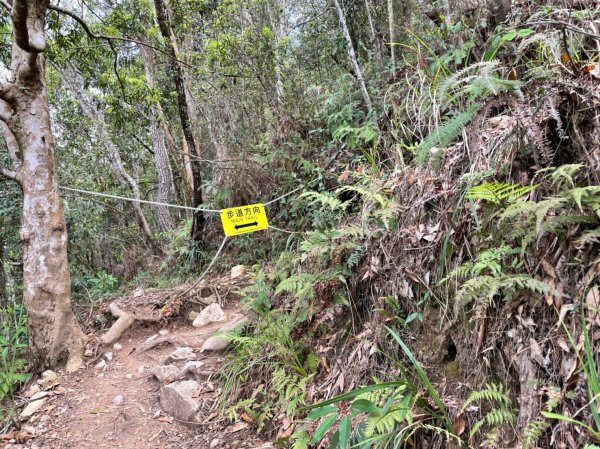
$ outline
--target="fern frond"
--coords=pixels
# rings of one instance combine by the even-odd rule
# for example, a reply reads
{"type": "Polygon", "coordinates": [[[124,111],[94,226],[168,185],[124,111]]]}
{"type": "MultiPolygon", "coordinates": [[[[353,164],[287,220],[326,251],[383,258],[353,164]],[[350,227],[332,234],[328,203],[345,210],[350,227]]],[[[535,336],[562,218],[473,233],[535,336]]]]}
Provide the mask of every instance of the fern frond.
{"type": "Polygon", "coordinates": [[[543,433],[549,427],[549,423],[546,421],[538,420],[534,420],[529,423],[525,429],[523,435],[523,444],[522,449],[533,449],[536,447],[536,443],[543,433]]]}
{"type": "Polygon", "coordinates": [[[475,116],[481,108],[481,104],[474,104],[464,111],[455,115],[433,130],[416,148],[416,162],[421,167],[428,159],[430,150],[435,147],[442,149],[448,146],[454,139],[460,135],[465,127],[475,116]]]}
{"type": "Polygon", "coordinates": [[[474,402],[487,401],[506,407],[510,405],[511,401],[501,384],[489,383],[481,390],[474,391],[469,395],[462,408],[463,411],[474,402]]]}
{"type": "Polygon", "coordinates": [[[321,192],[310,191],[304,193],[299,196],[301,198],[308,198],[313,200],[309,204],[313,205],[316,204],[320,204],[322,208],[328,208],[332,211],[344,210],[348,206],[348,202],[343,202],[338,198],[334,195],[328,192],[321,193],[321,192]]]}
{"type": "Polygon", "coordinates": [[[470,188],[466,195],[466,199],[480,199],[485,200],[499,206],[503,206],[509,203],[513,203],[518,198],[530,192],[540,185],[522,186],[518,184],[496,183],[488,183],[490,182],[470,188]]]}
{"type": "Polygon", "coordinates": [[[311,438],[309,434],[306,430],[295,431],[291,436],[289,440],[293,441],[292,449],[308,449],[311,438]]]}
{"type": "Polygon", "coordinates": [[[284,292],[290,293],[296,297],[303,299],[309,299],[314,297],[314,284],[316,281],[316,276],[308,273],[301,273],[287,278],[280,282],[275,291],[275,295],[284,292]]]}

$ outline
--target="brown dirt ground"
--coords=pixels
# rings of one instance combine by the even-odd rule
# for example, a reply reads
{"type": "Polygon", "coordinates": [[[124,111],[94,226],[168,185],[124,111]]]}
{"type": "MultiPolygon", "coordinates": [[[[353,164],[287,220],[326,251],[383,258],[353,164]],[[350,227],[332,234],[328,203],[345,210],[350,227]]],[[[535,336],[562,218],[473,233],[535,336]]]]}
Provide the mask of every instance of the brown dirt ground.
{"type": "MultiPolygon", "coordinates": [[[[156,449],[217,448],[222,449],[272,447],[255,436],[248,424],[244,422],[233,423],[220,414],[217,400],[218,386],[211,378],[225,360],[222,353],[198,353],[202,344],[222,323],[215,323],[200,330],[180,321],[174,321],[163,327],[156,323],[150,325],[136,324],[119,341],[123,348],[113,352],[113,357],[102,370],[96,367],[99,360],[88,360],[88,366],[71,375],[59,373],[59,385],[52,389],[44,406],[27,422],[23,423],[21,430],[0,438],[0,448],[15,449],[110,448],[139,449],[143,448],[156,449]],[[200,424],[188,424],[177,421],[162,412],[159,405],[159,392],[161,385],[149,371],[151,367],[161,364],[177,346],[191,346],[198,355],[197,359],[203,362],[199,396],[202,401],[201,412],[205,420],[200,424]],[[164,343],[146,350],[148,338],[164,340],[164,343]],[[115,406],[113,399],[119,395],[123,396],[123,403],[115,406]]],[[[232,304],[224,310],[229,318],[240,311],[238,304],[232,304]]]]}

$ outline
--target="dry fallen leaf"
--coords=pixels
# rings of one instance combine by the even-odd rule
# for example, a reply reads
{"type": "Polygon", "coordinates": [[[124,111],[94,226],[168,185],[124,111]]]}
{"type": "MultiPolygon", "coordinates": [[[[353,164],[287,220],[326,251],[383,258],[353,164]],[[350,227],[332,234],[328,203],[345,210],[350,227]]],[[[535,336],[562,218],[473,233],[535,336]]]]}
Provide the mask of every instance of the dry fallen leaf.
{"type": "Polygon", "coordinates": [[[454,420],[452,424],[453,429],[456,435],[459,436],[464,432],[466,424],[466,420],[464,418],[462,413],[461,412],[454,420]]]}
{"type": "Polygon", "coordinates": [[[530,355],[532,359],[542,367],[544,367],[544,358],[542,350],[540,346],[535,339],[531,338],[530,339],[530,355]]]}
{"type": "Polygon", "coordinates": [[[254,423],[255,421],[252,417],[245,412],[244,411],[240,417],[242,420],[248,423],[254,423]]]}
{"type": "Polygon", "coordinates": [[[231,427],[229,428],[228,433],[233,433],[238,432],[248,427],[248,424],[244,422],[238,422],[231,427]]]}

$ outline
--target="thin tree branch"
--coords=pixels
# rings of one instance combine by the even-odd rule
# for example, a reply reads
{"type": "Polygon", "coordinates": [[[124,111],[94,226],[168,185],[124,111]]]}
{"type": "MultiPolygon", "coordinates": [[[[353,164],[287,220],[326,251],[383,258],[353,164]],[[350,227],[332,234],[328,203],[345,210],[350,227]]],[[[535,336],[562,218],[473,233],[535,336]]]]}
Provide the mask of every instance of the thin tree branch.
{"type": "Polygon", "coordinates": [[[13,102],[15,93],[19,90],[16,85],[10,82],[5,82],[0,84],[0,100],[4,100],[6,102],[10,104],[13,102]]]}
{"type": "Polygon", "coordinates": [[[0,0],[0,5],[6,9],[11,15],[12,13],[12,9],[10,5],[4,0],[0,0]]]}
{"type": "Polygon", "coordinates": [[[542,21],[528,22],[524,25],[531,25],[529,26],[538,25],[556,25],[577,33],[588,36],[596,40],[600,40],[600,35],[589,32],[576,27],[566,22],[559,21],[555,20],[544,20],[542,21]]]}
{"type": "Polygon", "coordinates": [[[16,172],[12,170],[7,169],[6,167],[0,166],[0,175],[4,176],[17,182],[20,184],[21,182],[21,177],[18,172],[16,172]]]}
{"type": "Polygon", "coordinates": [[[133,43],[150,48],[164,55],[178,63],[192,69],[195,67],[183,61],[173,57],[168,52],[150,44],[131,38],[111,36],[96,34],[92,32],[85,20],[73,12],[57,5],[49,4],[48,9],[61,13],[70,17],[80,24],[88,36],[93,39],[102,39],[107,41],[112,49],[112,41],[120,41],[129,43],[133,43]]]}

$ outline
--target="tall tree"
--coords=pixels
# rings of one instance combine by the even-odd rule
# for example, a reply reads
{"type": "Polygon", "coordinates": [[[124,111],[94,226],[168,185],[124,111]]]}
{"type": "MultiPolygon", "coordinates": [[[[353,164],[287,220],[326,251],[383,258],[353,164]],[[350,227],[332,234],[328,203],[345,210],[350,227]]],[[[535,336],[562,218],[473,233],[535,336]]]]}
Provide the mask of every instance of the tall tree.
{"type": "Polygon", "coordinates": [[[388,14],[389,36],[390,53],[391,59],[392,76],[395,78],[396,65],[395,46],[395,32],[394,9],[393,0],[387,0],[388,14]]]}
{"type": "Polygon", "coordinates": [[[70,280],[67,256],[67,231],[65,223],[63,205],[59,196],[54,147],[45,82],[45,63],[43,55],[46,45],[45,32],[45,17],[48,6],[48,0],[13,0],[12,6],[2,0],[1,4],[11,15],[13,40],[10,77],[0,87],[0,97],[3,106],[0,118],[7,126],[9,132],[5,134],[7,140],[14,137],[23,164],[18,173],[2,166],[0,173],[19,182],[23,192],[23,218],[20,236],[23,248],[24,265],[23,270],[23,298],[28,318],[30,348],[35,365],[39,368],[51,368],[64,363],[70,371],[81,365],[84,342],[84,336],[74,316],[71,305],[70,280]]]}
{"type": "Polygon", "coordinates": [[[334,0],[334,3],[342,30],[346,43],[347,53],[351,63],[358,82],[365,106],[370,110],[372,109],[372,102],[369,94],[357,59],[355,50],[347,24],[344,12],[338,0],[334,0]]]}
{"type": "MultiPolygon", "coordinates": [[[[203,203],[201,166],[198,160],[198,149],[193,137],[190,114],[190,110],[186,96],[186,92],[184,76],[183,72],[178,60],[177,42],[172,28],[168,10],[166,5],[163,0],[154,0],[157,20],[161,34],[165,42],[169,56],[170,72],[175,88],[177,97],[178,109],[184,140],[191,157],[191,167],[193,175],[194,184],[193,189],[193,206],[198,207],[203,203]]],[[[196,241],[202,241],[205,219],[204,214],[198,210],[194,215],[191,233],[192,239],[196,241]]]]}
{"type": "MultiPolygon", "coordinates": [[[[165,127],[162,110],[160,103],[151,98],[150,117],[150,132],[152,140],[154,161],[157,174],[157,188],[156,201],[160,203],[167,203],[173,184],[173,179],[169,163],[169,158],[166,144],[165,127]]],[[[146,46],[139,46],[144,65],[146,80],[149,88],[153,91],[156,87],[156,74],[153,51],[146,46]]],[[[161,231],[166,231],[172,228],[173,224],[167,206],[154,206],[156,220],[161,231]]]]}

